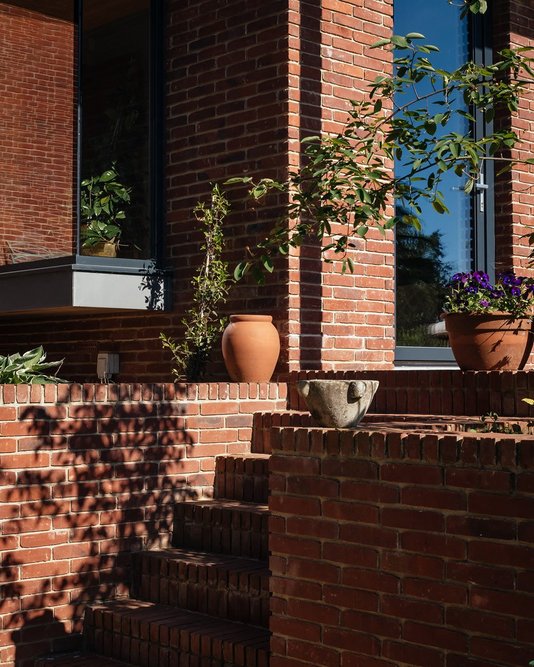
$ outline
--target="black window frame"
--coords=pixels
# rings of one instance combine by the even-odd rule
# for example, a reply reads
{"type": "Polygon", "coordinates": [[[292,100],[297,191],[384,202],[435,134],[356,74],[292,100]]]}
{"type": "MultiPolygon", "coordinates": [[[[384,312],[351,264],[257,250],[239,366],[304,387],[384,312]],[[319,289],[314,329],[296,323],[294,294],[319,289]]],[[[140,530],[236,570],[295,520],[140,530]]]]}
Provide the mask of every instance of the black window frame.
{"type": "MultiPolygon", "coordinates": [[[[494,194],[495,178],[493,161],[484,159],[481,171],[481,179],[471,193],[471,225],[473,256],[473,262],[477,269],[486,271],[492,280],[495,275],[495,211],[494,194]]],[[[493,61],[492,17],[490,6],[484,14],[468,14],[468,34],[470,58],[477,64],[490,65],[493,61]]],[[[395,366],[409,365],[418,366],[434,364],[455,365],[451,347],[400,346],[395,343],[395,366]]],[[[488,122],[480,109],[473,109],[475,120],[471,129],[475,139],[479,139],[493,132],[493,121],[488,122]]]]}

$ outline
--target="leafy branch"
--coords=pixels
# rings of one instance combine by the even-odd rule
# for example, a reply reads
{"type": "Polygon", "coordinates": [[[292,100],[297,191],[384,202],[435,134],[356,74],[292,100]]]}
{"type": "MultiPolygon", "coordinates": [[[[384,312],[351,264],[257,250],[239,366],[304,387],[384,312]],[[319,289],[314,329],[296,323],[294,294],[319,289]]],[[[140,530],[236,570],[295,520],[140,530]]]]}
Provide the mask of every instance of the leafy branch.
{"type": "MultiPolygon", "coordinates": [[[[378,76],[370,87],[368,99],[352,102],[347,123],[339,134],[305,139],[304,166],[290,172],[286,181],[246,177],[230,179],[227,184],[246,184],[253,200],[260,202],[273,190],[287,194],[288,202],[284,215],[246,260],[238,265],[235,272],[236,280],[251,270],[256,278],[273,271],[275,256],[285,255],[311,237],[321,240],[325,260],[342,259],[342,271],[354,269],[348,250],[356,246],[355,239],[365,237],[372,226],[384,233],[401,221],[419,229],[423,203],[430,203],[438,214],[448,213],[448,209],[440,187],[445,173],[452,172],[459,178],[466,193],[471,192],[479,178],[483,162],[488,159],[504,159],[503,171],[511,169],[515,161],[506,158],[506,153],[519,142],[516,133],[510,129],[499,130],[481,139],[474,139],[469,132],[446,131],[457,118],[467,124],[474,123],[474,109],[484,113],[486,120],[490,121],[503,110],[517,111],[521,92],[534,81],[533,58],[527,55],[525,48],[502,50],[494,64],[485,66],[469,62],[452,71],[433,67],[428,55],[438,50],[436,46],[422,42],[425,37],[417,32],[380,40],[373,47],[388,47],[396,52],[393,76],[378,76]],[[398,175],[391,174],[394,159],[399,166],[398,175]],[[392,202],[402,215],[390,215],[392,202]]],[[[485,11],[484,3],[469,2],[465,4],[470,11],[485,11]]],[[[522,161],[534,165],[534,158],[522,161]]]]}

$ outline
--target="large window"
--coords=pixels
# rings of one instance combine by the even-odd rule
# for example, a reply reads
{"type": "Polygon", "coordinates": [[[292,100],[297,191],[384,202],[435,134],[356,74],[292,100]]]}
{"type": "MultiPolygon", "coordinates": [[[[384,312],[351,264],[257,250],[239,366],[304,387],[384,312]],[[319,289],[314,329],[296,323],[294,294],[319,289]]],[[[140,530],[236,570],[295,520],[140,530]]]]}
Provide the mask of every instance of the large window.
{"type": "MultiPolygon", "coordinates": [[[[492,173],[484,173],[473,194],[465,194],[461,180],[452,173],[445,176],[441,185],[450,214],[440,215],[429,205],[424,206],[420,219],[422,231],[417,233],[413,227],[400,225],[396,231],[396,326],[397,360],[401,362],[418,361],[427,362],[452,360],[443,326],[439,318],[442,307],[445,286],[452,274],[477,268],[492,271],[493,244],[492,173]]],[[[432,55],[432,61],[437,67],[453,70],[469,59],[483,61],[491,56],[489,49],[485,47],[487,18],[460,17],[461,9],[444,1],[432,2],[425,0],[394,0],[395,34],[422,33],[428,42],[440,47],[440,52],[432,55]]],[[[447,130],[463,134],[471,132],[480,135],[486,131],[482,117],[473,126],[463,117],[457,115],[454,126],[449,125],[447,130]]],[[[395,164],[396,174],[402,174],[402,159],[395,164]]],[[[420,87],[417,92],[422,96],[431,91],[420,87]]],[[[407,100],[396,100],[400,105],[407,100]]]]}
{"type": "Polygon", "coordinates": [[[162,273],[158,272],[160,211],[161,77],[162,50],[160,0],[13,0],[0,3],[0,87],[4,92],[0,113],[0,184],[2,204],[0,216],[0,314],[50,308],[161,308],[164,290],[162,273]]]}
{"type": "Polygon", "coordinates": [[[81,252],[85,255],[98,255],[105,241],[115,247],[118,257],[149,259],[153,254],[152,214],[153,184],[151,176],[151,124],[153,114],[151,88],[151,0],[87,0],[82,3],[81,58],[80,88],[81,94],[81,252]]]}
{"type": "Polygon", "coordinates": [[[159,89],[159,0],[13,0],[0,4],[0,56],[4,66],[0,74],[0,86],[6,91],[2,102],[0,156],[4,211],[0,220],[0,265],[10,265],[73,256],[94,258],[101,255],[106,241],[114,250],[106,258],[147,260],[157,256],[158,183],[159,89]]]}

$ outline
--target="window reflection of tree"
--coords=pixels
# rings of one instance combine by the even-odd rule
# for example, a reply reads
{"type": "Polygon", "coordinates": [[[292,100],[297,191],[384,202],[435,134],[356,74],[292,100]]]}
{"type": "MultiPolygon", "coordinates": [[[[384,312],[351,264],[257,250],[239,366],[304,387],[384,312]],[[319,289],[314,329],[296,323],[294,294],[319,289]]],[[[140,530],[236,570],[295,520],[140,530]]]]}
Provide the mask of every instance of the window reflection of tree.
{"type": "MultiPolygon", "coordinates": [[[[445,346],[447,341],[430,334],[428,330],[429,325],[438,322],[442,307],[446,286],[452,269],[444,260],[445,255],[441,232],[437,231],[427,234],[406,223],[398,223],[396,230],[396,257],[397,271],[396,275],[397,325],[397,341],[398,345],[421,346],[445,346]]],[[[411,211],[398,207],[396,212],[397,216],[414,215],[411,211]]]]}

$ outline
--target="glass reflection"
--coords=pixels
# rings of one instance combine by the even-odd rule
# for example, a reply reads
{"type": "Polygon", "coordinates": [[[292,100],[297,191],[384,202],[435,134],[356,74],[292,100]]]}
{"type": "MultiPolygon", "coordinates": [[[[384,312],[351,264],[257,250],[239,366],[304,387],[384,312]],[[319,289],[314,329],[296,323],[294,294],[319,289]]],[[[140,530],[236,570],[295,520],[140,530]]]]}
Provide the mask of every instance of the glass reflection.
{"type": "MultiPolygon", "coordinates": [[[[440,187],[450,214],[439,215],[429,204],[423,204],[420,219],[422,230],[419,234],[411,227],[400,225],[396,233],[396,278],[397,346],[447,346],[447,339],[440,333],[439,316],[442,311],[444,287],[452,274],[461,271],[470,271],[473,267],[472,212],[472,198],[463,191],[461,182],[454,174],[446,173],[440,187]]],[[[418,32],[425,35],[427,43],[435,44],[441,51],[432,55],[432,62],[436,67],[453,70],[469,59],[468,27],[467,20],[460,17],[461,8],[444,3],[430,2],[426,0],[394,0],[395,33],[401,35],[410,32],[418,32]]],[[[445,130],[464,134],[470,132],[469,121],[457,115],[445,130]]],[[[396,174],[402,174],[403,167],[401,159],[395,163],[396,174]]],[[[424,95],[431,90],[419,84],[417,91],[419,95],[424,95]]],[[[397,96],[397,104],[405,104],[410,99],[397,96]]]]}

